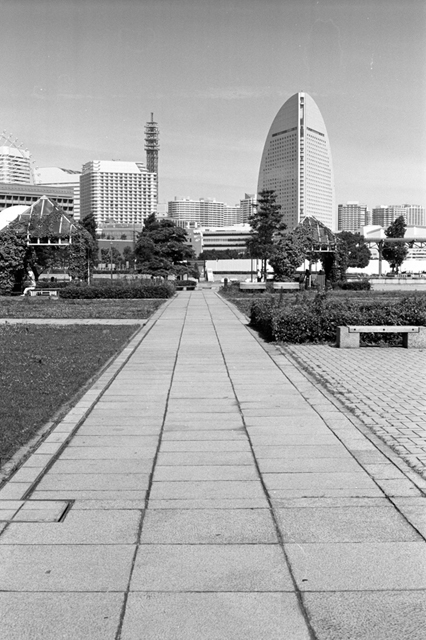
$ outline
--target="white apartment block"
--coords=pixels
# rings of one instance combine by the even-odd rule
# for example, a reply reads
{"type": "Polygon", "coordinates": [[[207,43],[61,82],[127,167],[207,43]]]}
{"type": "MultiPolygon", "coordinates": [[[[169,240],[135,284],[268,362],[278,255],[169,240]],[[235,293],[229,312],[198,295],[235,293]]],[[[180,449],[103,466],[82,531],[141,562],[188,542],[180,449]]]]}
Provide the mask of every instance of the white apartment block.
{"type": "Polygon", "coordinates": [[[32,184],[31,161],[30,153],[26,150],[9,146],[0,146],[0,182],[3,183],[28,184],[32,184]]]}
{"type": "Polygon", "coordinates": [[[389,227],[398,217],[403,216],[408,227],[409,226],[426,226],[426,221],[425,208],[418,205],[405,204],[401,205],[382,205],[374,207],[372,211],[372,225],[379,225],[385,228],[389,227]]]}
{"type": "Polygon", "coordinates": [[[80,179],[80,201],[81,219],[93,212],[99,226],[108,221],[112,221],[123,224],[129,224],[142,225],[144,220],[152,213],[157,213],[157,197],[156,174],[147,171],[144,164],[140,162],[110,161],[91,161],[83,165],[82,173],[80,179]]]}
{"type": "Polygon", "coordinates": [[[254,196],[246,194],[245,199],[240,201],[240,205],[230,206],[223,202],[216,201],[215,199],[206,199],[192,200],[188,198],[181,199],[176,197],[173,201],[169,201],[168,206],[168,217],[181,226],[221,227],[226,226],[231,226],[246,222],[253,209],[254,196]]]}
{"type": "Polygon", "coordinates": [[[338,231],[349,231],[353,233],[361,232],[363,227],[370,224],[370,213],[367,208],[367,205],[361,204],[357,201],[349,201],[345,204],[338,204],[338,231]]]}

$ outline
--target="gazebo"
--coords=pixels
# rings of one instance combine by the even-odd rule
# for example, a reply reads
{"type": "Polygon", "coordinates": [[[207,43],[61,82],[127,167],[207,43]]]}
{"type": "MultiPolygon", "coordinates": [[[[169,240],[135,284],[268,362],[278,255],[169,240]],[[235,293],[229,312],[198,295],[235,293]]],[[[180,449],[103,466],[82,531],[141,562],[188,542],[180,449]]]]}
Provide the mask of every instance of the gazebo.
{"type": "Polygon", "coordinates": [[[333,232],[324,224],[314,217],[306,217],[296,228],[301,230],[306,238],[308,251],[314,253],[333,253],[337,251],[337,244],[338,240],[333,232]]]}
{"type": "Polygon", "coordinates": [[[46,196],[42,196],[41,198],[27,209],[18,215],[12,223],[14,228],[26,235],[28,246],[68,246],[72,244],[72,236],[73,232],[77,231],[77,227],[73,220],[58,206],[56,202],[50,199],[46,196]]]}

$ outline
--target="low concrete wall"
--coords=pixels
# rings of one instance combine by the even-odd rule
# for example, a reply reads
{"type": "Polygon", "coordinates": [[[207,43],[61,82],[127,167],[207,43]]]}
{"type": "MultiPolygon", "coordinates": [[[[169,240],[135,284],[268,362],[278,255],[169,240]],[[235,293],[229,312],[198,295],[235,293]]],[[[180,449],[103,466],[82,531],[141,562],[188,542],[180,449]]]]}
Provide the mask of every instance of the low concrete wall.
{"type": "Polygon", "coordinates": [[[426,278],[373,278],[369,280],[373,291],[408,291],[406,292],[415,291],[422,291],[426,292],[426,278]]]}

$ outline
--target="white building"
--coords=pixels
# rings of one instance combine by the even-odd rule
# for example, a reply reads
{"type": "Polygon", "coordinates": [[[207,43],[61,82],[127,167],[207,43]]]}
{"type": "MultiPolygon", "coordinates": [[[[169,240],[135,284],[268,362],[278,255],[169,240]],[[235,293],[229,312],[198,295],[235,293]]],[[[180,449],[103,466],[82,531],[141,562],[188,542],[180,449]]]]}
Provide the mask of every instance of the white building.
{"type": "Polygon", "coordinates": [[[367,205],[361,204],[357,201],[349,201],[345,204],[338,204],[338,231],[349,231],[355,233],[360,232],[363,226],[370,224],[370,213],[367,208],[367,205]]]}
{"type": "Polygon", "coordinates": [[[31,157],[29,151],[23,149],[10,146],[0,146],[0,183],[32,184],[31,161],[31,157]]]}
{"type": "Polygon", "coordinates": [[[194,200],[187,198],[176,198],[168,203],[168,217],[181,226],[186,226],[190,227],[201,226],[205,227],[209,226],[214,227],[230,226],[247,223],[249,216],[253,213],[256,200],[255,196],[251,194],[245,194],[244,200],[243,198],[238,205],[232,206],[212,198],[194,200]]]}
{"type": "Polygon", "coordinates": [[[152,213],[156,213],[157,207],[157,197],[156,174],[147,171],[144,164],[140,162],[108,161],[91,161],[84,164],[80,180],[80,206],[82,218],[93,212],[99,226],[108,221],[113,221],[124,224],[142,225],[144,220],[152,213]]]}
{"type": "Polygon", "coordinates": [[[382,226],[386,228],[394,222],[398,217],[403,216],[407,226],[426,226],[426,215],[425,208],[419,205],[407,204],[400,205],[382,205],[374,207],[372,211],[372,224],[382,226]]]}
{"type": "Polygon", "coordinates": [[[188,238],[197,256],[203,251],[212,250],[220,251],[228,249],[245,254],[247,241],[251,236],[251,227],[247,224],[240,224],[231,226],[187,228],[188,238]]]}
{"type": "Polygon", "coordinates": [[[74,170],[55,167],[43,167],[34,169],[34,183],[38,185],[44,185],[58,187],[67,186],[73,190],[74,198],[74,207],[73,211],[74,219],[79,220],[80,216],[80,179],[81,171],[74,170]]]}
{"type": "Polygon", "coordinates": [[[317,105],[308,93],[297,93],[287,100],[274,119],[267,137],[261,161],[258,184],[258,193],[264,189],[275,191],[277,204],[281,205],[283,220],[291,230],[306,217],[313,216],[332,230],[336,229],[334,182],[330,144],[324,121],[317,105]]]}

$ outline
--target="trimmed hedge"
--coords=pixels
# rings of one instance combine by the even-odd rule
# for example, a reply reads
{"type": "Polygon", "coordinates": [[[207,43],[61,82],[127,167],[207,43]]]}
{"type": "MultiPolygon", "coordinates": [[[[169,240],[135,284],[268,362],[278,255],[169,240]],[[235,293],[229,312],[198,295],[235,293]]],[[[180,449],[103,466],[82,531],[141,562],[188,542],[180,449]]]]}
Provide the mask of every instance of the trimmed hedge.
{"type": "MultiPolygon", "coordinates": [[[[279,306],[274,299],[257,300],[252,303],[250,316],[251,325],[261,331],[267,339],[294,344],[336,342],[336,328],[341,325],[419,325],[426,326],[426,296],[407,296],[395,302],[385,301],[377,301],[358,303],[353,301],[328,298],[326,294],[317,294],[314,299],[301,298],[284,306],[279,306]]],[[[362,334],[363,342],[370,343],[388,342],[392,344],[399,344],[402,338],[396,334],[362,334]]]]}
{"type": "Polygon", "coordinates": [[[175,292],[175,287],[173,283],[169,282],[156,283],[148,282],[143,284],[139,281],[138,283],[106,283],[90,285],[84,284],[71,284],[59,291],[60,298],[69,299],[126,299],[165,298],[169,298],[173,296],[175,292]]]}
{"type": "Polygon", "coordinates": [[[352,290],[371,290],[371,285],[368,279],[359,279],[361,280],[349,281],[338,281],[333,284],[333,289],[352,290]]]}

